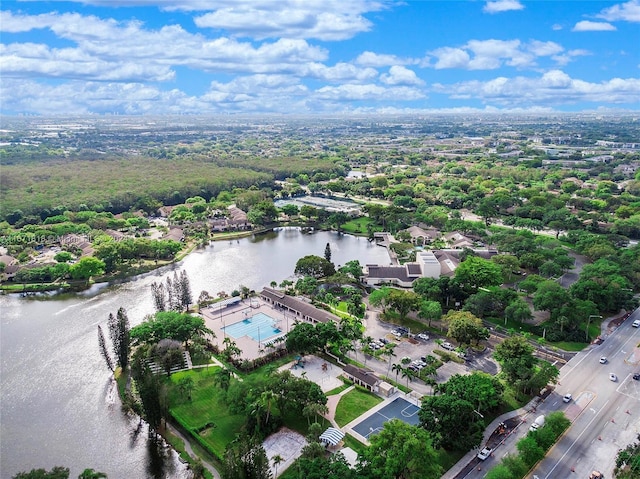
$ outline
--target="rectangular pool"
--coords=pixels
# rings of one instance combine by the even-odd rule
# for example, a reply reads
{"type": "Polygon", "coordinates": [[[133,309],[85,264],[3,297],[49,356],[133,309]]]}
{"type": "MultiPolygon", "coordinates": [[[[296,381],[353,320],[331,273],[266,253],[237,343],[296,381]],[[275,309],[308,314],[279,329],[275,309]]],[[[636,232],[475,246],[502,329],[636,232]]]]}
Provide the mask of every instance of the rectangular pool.
{"type": "Polygon", "coordinates": [[[225,333],[232,337],[237,339],[243,336],[248,336],[256,341],[261,342],[283,333],[277,326],[276,320],[264,313],[260,312],[250,317],[222,328],[225,333]]]}

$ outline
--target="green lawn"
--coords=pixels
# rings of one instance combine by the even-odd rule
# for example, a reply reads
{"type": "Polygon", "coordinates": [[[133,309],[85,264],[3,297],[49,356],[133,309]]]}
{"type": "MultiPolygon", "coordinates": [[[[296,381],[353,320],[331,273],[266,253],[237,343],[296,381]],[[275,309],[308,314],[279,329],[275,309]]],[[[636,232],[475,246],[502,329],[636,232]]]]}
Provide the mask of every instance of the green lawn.
{"type": "Polygon", "coordinates": [[[352,385],[350,384],[344,384],[341,386],[339,386],[331,390],[326,392],[325,394],[327,397],[333,395],[339,394],[341,392],[347,389],[352,385]]]}
{"type": "Polygon", "coordinates": [[[368,224],[372,224],[373,228],[373,231],[382,231],[381,227],[376,225],[367,217],[362,217],[349,221],[341,226],[341,229],[345,232],[357,235],[368,235],[367,226],[368,224]]]}
{"type": "Polygon", "coordinates": [[[246,418],[242,415],[235,415],[230,413],[226,404],[219,400],[221,391],[214,383],[214,375],[218,367],[197,369],[173,374],[170,381],[175,385],[183,377],[188,376],[192,377],[194,384],[191,401],[182,396],[176,386],[169,388],[168,396],[169,400],[169,410],[172,416],[186,429],[195,436],[199,436],[217,457],[222,457],[227,444],[232,440],[245,422],[246,418]],[[206,428],[208,424],[212,426],[206,428]]]}
{"type": "Polygon", "coordinates": [[[383,399],[357,386],[356,388],[343,396],[338,404],[335,416],[335,420],[340,427],[342,427],[373,407],[383,401],[383,399]]]}

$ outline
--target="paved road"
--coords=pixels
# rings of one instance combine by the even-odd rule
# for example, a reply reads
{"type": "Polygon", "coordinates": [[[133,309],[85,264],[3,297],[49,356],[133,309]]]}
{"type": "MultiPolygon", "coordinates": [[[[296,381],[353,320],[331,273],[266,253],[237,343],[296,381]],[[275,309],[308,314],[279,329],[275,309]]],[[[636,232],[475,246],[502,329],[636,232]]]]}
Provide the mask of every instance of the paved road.
{"type": "Polygon", "coordinates": [[[577,355],[561,368],[559,383],[554,391],[536,409],[523,416],[523,422],[505,439],[505,443],[496,449],[493,456],[482,463],[475,459],[475,468],[466,475],[464,479],[480,479],[507,454],[516,452],[516,442],[528,433],[528,425],[539,415],[561,410],[573,421],[571,427],[528,477],[532,479],[548,479],[587,478],[593,469],[598,469],[607,477],[612,477],[615,456],[619,450],[635,440],[640,428],[640,382],[632,379],[632,373],[640,371],[640,329],[631,328],[632,321],[640,318],[640,310],[636,310],[621,326],[611,333],[601,345],[594,345],[577,355]],[[567,404],[562,401],[562,395],[572,393],[574,400],[567,404]],[[619,377],[617,382],[610,381],[608,376],[611,371],[619,377]],[[599,363],[600,356],[607,356],[608,362],[603,365],[599,363]]]}
{"type": "MultiPolygon", "coordinates": [[[[635,440],[640,428],[640,381],[632,380],[632,374],[640,371],[640,329],[631,327],[632,320],[640,319],[640,310],[636,310],[620,327],[606,338],[605,342],[576,357],[562,369],[557,397],[570,391],[576,400],[564,407],[573,424],[569,430],[532,473],[542,479],[569,478],[574,471],[577,478],[587,478],[592,470],[598,469],[607,477],[612,477],[615,457],[619,450],[635,440]],[[608,379],[609,372],[616,374],[619,381],[613,382],[608,379]],[[601,356],[607,356],[608,362],[602,366],[598,361],[601,356]]],[[[564,408],[563,402],[546,401],[551,410],[564,408]]]]}

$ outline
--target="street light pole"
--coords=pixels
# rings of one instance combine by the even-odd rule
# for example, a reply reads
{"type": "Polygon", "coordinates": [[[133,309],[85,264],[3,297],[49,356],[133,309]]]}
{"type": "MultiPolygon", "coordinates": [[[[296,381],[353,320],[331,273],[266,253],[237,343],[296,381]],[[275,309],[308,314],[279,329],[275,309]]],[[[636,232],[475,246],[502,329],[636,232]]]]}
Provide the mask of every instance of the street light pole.
{"type": "Polygon", "coordinates": [[[586,330],[586,340],[588,343],[589,339],[589,329],[591,318],[599,318],[601,319],[604,318],[600,315],[590,315],[588,318],[588,320],[586,330]]]}

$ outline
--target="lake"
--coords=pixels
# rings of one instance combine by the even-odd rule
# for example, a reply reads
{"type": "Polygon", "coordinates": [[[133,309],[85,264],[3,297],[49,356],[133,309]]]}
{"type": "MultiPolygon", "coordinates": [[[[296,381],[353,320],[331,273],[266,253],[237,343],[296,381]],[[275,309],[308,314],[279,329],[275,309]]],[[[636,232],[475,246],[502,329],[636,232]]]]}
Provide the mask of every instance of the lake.
{"type": "Polygon", "coordinates": [[[280,282],[292,276],[298,258],[312,254],[323,257],[326,244],[330,244],[333,262],[338,266],[356,258],[362,264],[389,264],[389,257],[386,250],[361,238],[329,232],[304,234],[295,228],[286,228],[255,237],[218,242],[190,254],[181,262],[118,284],[99,284],[82,293],[22,298],[17,295],[0,296],[0,477],[10,477],[19,472],[41,467],[49,469],[57,465],[71,468],[70,478],[77,477],[86,467],[105,472],[111,478],[186,478],[190,475],[168,447],[156,447],[147,438],[147,428],[138,429],[138,418],[123,414],[111,376],[98,349],[97,326],[101,325],[106,335],[107,316],[122,306],[126,309],[132,326],[139,324],[145,316],[154,313],[150,289],[151,282],[165,281],[175,271],[185,269],[188,275],[195,300],[203,289],[214,295],[221,291],[229,293],[242,285],[258,291],[272,281],[280,282]]]}

